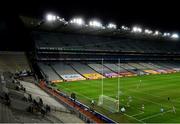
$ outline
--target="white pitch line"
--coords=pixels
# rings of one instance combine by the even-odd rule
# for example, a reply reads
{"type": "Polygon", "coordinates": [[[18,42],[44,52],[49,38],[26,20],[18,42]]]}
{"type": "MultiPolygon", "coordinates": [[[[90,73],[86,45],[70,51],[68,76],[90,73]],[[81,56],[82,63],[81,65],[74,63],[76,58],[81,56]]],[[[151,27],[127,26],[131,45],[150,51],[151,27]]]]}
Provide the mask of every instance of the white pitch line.
{"type": "MultiPolygon", "coordinates": [[[[133,98],[138,99],[149,102],[155,104],[159,106],[160,106],[162,105],[158,103],[144,98],[141,98],[133,96],[133,98]]],[[[123,95],[126,96],[130,96],[128,95],[123,95]]]]}
{"type": "Polygon", "coordinates": [[[134,119],[139,122],[144,123],[143,121],[136,118],[127,114],[123,113],[123,115],[127,115],[126,116],[134,119]]]}
{"type": "Polygon", "coordinates": [[[132,115],[131,116],[133,117],[139,115],[144,114],[144,112],[140,112],[140,113],[132,115]]]}
{"type": "Polygon", "coordinates": [[[172,112],[172,110],[168,110],[168,111],[161,113],[159,113],[146,117],[142,119],[140,119],[141,121],[153,118],[166,113],[171,112],[172,112]]]}

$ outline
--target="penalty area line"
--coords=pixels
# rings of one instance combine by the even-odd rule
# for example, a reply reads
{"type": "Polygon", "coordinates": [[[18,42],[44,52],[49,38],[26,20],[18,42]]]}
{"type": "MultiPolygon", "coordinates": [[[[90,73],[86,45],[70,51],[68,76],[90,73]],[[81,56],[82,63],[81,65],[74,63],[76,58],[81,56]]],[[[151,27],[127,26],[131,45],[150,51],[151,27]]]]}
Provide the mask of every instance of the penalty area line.
{"type": "Polygon", "coordinates": [[[143,112],[138,113],[130,116],[134,117],[145,113],[143,112]]]}
{"type": "Polygon", "coordinates": [[[139,119],[142,121],[150,119],[156,117],[160,115],[162,115],[169,112],[172,112],[172,110],[168,110],[168,111],[162,113],[158,113],[144,118],[143,119],[139,119]]]}
{"type": "Polygon", "coordinates": [[[140,120],[130,115],[123,113],[123,115],[127,115],[126,116],[131,118],[134,119],[139,122],[144,123],[143,120],[140,120]]]}

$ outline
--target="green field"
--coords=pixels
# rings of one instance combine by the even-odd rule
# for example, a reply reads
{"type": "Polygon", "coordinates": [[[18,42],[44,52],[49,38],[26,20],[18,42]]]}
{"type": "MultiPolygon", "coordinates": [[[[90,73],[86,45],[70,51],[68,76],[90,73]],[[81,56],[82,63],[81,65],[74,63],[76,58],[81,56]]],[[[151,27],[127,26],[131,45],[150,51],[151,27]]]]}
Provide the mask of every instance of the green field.
{"type": "MultiPolygon", "coordinates": [[[[120,93],[121,91],[120,100],[120,108],[125,106],[126,110],[124,114],[120,112],[118,113],[111,113],[104,109],[98,106],[95,106],[95,110],[99,111],[117,122],[121,122],[128,123],[134,122],[141,123],[146,122],[151,123],[155,122],[168,123],[180,123],[180,73],[175,73],[173,74],[151,75],[146,76],[128,77],[120,78],[120,93]],[[133,97],[129,107],[127,107],[127,104],[129,96],[133,97]],[[163,107],[164,112],[159,111],[163,107]],[[142,110],[142,106],[144,103],[144,110],[142,110]],[[175,113],[173,110],[173,105],[175,108],[175,113]],[[169,96],[170,100],[167,100],[169,96]]],[[[57,84],[58,89],[68,94],[73,92],[77,94],[77,99],[83,103],[90,106],[92,98],[97,104],[101,90],[101,80],[85,80],[87,81],[66,82],[57,84]]],[[[117,86],[118,78],[112,78],[110,79],[104,79],[104,94],[116,98],[117,96],[117,90],[118,90],[117,86]]]]}

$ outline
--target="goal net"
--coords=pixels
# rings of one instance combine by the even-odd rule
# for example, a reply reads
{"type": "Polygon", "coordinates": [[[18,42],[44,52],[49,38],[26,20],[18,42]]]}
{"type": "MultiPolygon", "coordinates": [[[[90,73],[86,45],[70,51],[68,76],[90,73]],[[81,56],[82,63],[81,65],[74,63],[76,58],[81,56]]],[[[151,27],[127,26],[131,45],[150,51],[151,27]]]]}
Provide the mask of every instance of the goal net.
{"type": "Polygon", "coordinates": [[[102,95],[99,96],[98,106],[99,106],[113,113],[119,112],[119,100],[113,98],[108,96],[102,95]]]}

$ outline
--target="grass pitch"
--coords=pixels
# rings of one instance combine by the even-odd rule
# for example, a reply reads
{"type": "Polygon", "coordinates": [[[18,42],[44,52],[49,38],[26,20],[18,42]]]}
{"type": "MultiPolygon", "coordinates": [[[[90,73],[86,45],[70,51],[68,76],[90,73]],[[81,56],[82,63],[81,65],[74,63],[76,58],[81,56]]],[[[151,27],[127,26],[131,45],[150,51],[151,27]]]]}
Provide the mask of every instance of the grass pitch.
{"type": "MultiPolygon", "coordinates": [[[[172,74],[152,75],[144,76],[128,77],[120,78],[120,108],[125,107],[127,112],[123,113],[119,112],[120,113],[111,113],[101,107],[95,106],[95,110],[100,112],[104,114],[117,122],[130,123],[136,122],[137,123],[180,123],[180,73],[176,73],[172,74]],[[129,97],[132,97],[132,102],[129,103],[130,106],[128,108],[127,102],[129,101],[129,97]],[[161,108],[163,108],[164,112],[161,112],[161,108]],[[144,110],[142,107],[144,104],[144,110]],[[168,97],[170,98],[168,101],[168,97]]],[[[99,97],[101,94],[101,80],[85,80],[87,81],[66,82],[57,84],[56,87],[67,94],[71,94],[72,92],[76,93],[77,99],[86,105],[90,106],[92,100],[94,100],[97,105],[99,97]]],[[[104,95],[110,96],[116,99],[117,93],[118,78],[110,78],[108,79],[104,79],[104,95]]]]}

